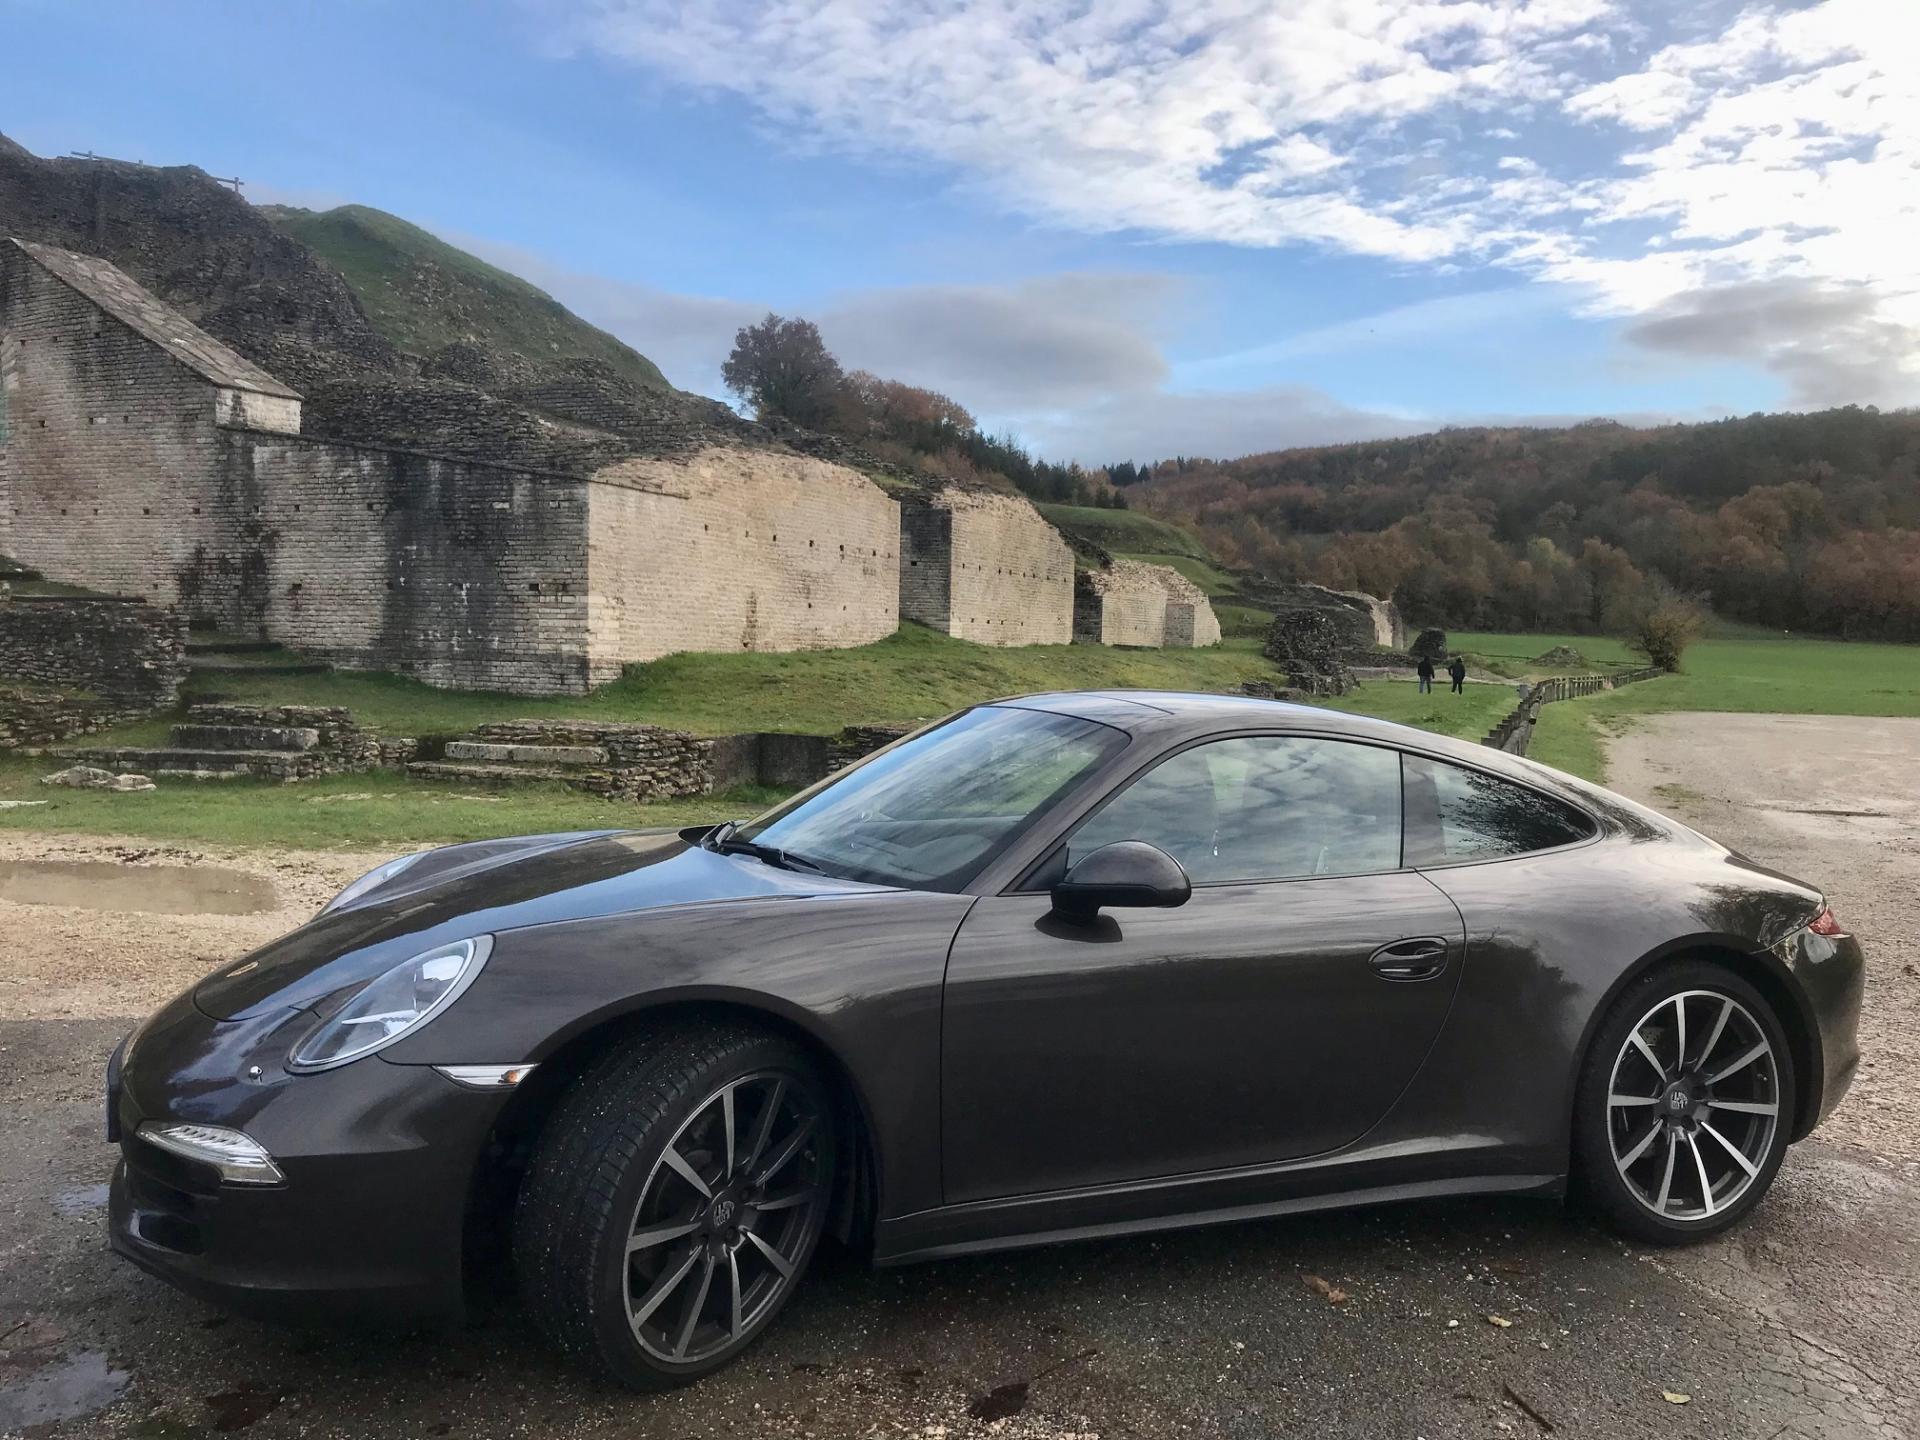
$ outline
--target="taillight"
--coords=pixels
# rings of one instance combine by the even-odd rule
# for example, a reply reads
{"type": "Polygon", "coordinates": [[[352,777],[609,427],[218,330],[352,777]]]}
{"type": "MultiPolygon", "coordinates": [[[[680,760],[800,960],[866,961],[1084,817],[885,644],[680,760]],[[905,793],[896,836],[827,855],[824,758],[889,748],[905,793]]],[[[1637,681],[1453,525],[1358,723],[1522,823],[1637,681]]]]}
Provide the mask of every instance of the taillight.
{"type": "Polygon", "coordinates": [[[1830,907],[1824,907],[1807,928],[1813,933],[1828,938],[1843,938],[1847,933],[1830,907]]]}

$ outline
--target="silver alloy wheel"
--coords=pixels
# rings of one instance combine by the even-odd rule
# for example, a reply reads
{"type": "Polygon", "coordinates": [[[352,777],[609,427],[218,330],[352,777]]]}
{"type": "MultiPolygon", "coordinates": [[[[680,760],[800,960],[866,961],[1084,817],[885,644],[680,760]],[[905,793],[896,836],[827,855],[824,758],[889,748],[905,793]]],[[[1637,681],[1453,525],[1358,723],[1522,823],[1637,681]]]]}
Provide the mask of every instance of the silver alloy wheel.
{"type": "Polygon", "coordinates": [[[1607,1123],[1613,1163],[1635,1199],[1659,1218],[1674,1221],[1709,1220],[1742,1198],[1764,1168],[1778,1130],[1780,1093],[1777,1058],[1767,1032],[1741,1002],[1713,990],[1691,989],[1663,999],[1634,1025],[1616,1057],[1609,1080],[1607,1123]]]}
{"type": "Polygon", "coordinates": [[[627,1234],[623,1292],[628,1321],[637,1342],[652,1358],[674,1365],[697,1364],[745,1339],[768,1313],[793,1279],[823,1225],[828,1193],[826,1115],[814,1094],[793,1076],[768,1072],[734,1079],[706,1099],[676,1132],[642,1187],[627,1234]]]}

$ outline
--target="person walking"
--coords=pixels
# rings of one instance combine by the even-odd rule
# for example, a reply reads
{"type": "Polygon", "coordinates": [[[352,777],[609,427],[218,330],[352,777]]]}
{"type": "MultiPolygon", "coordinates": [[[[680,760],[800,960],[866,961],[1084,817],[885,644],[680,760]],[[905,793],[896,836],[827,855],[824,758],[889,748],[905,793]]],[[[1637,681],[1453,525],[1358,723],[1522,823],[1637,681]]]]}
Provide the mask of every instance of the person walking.
{"type": "Polygon", "coordinates": [[[1435,676],[1435,668],[1431,657],[1423,654],[1419,658],[1416,669],[1419,693],[1429,693],[1432,688],[1432,683],[1435,676]]]}
{"type": "Polygon", "coordinates": [[[1467,668],[1462,657],[1456,654],[1451,660],[1448,667],[1448,672],[1451,678],[1451,693],[1463,693],[1463,686],[1467,668]]]}

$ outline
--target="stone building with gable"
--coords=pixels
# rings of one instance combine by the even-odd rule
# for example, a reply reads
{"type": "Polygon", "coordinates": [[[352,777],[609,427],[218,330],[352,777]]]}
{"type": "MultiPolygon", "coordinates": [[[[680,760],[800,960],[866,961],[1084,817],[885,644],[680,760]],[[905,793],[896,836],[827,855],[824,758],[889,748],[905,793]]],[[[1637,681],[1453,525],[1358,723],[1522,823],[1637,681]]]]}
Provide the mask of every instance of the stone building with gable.
{"type": "Polygon", "coordinates": [[[303,435],[301,396],[100,259],[16,240],[0,244],[0,552],[57,580],[185,607],[197,622],[284,643],[345,667],[396,670],[442,685],[533,693],[574,693],[616,677],[624,664],[680,650],[778,650],[863,644],[891,634],[899,621],[899,505],[853,469],[778,450],[698,443],[672,456],[619,455],[573,471],[303,435]]]}

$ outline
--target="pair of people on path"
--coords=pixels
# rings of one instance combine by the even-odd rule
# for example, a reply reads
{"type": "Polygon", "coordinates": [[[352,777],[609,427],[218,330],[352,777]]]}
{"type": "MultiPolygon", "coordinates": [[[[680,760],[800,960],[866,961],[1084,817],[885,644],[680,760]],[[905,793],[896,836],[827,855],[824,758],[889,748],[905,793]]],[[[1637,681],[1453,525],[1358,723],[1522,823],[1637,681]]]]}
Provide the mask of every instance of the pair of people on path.
{"type": "MultiPolygon", "coordinates": [[[[1418,678],[1420,693],[1430,693],[1436,672],[1432,657],[1422,655],[1419,660],[1416,671],[1418,678]]],[[[1451,680],[1451,693],[1462,693],[1466,671],[1464,660],[1456,654],[1449,662],[1447,670],[1451,680]]]]}

